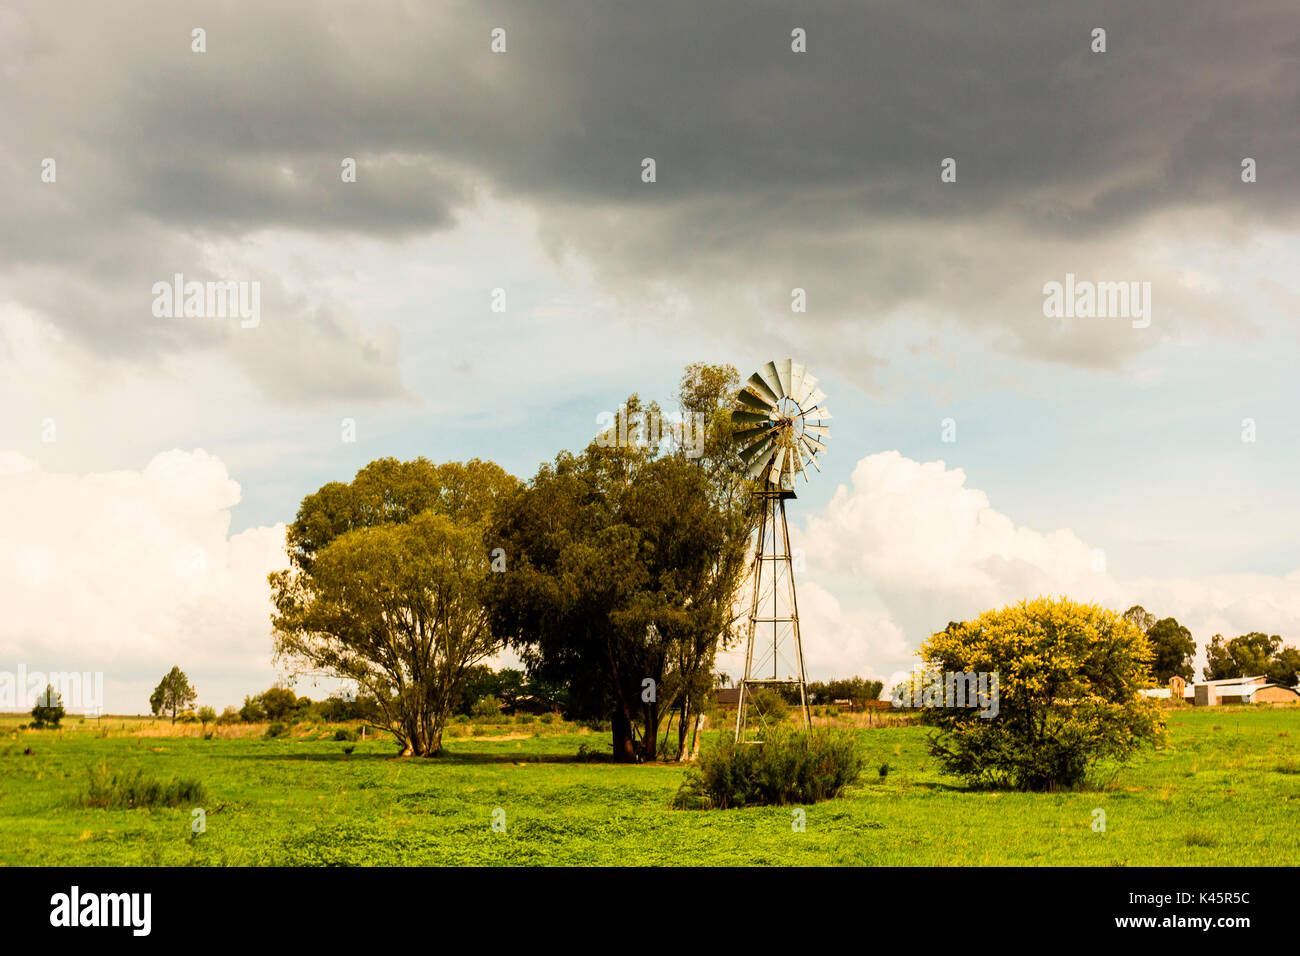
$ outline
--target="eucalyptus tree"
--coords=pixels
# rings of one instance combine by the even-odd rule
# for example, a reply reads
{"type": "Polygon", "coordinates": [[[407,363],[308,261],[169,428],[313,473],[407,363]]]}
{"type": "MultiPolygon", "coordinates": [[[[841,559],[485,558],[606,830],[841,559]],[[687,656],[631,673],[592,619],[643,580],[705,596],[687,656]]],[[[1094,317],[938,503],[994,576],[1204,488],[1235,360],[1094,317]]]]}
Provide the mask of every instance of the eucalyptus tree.
{"type": "Polygon", "coordinates": [[[275,611],[273,617],[276,657],[298,667],[353,681],[376,705],[379,724],[394,733],[404,755],[435,756],[441,752],[443,729],[474,666],[502,645],[490,623],[484,601],[496,561],[488,534],[495,509],[519,491],[519,481],[493,463],[480,461],[435,465],[423,458],[404,463],[388,457],[365,466],[350,484],[333,481],[305,498],[286,536],[291,568],[269,575],[275,611]]]}

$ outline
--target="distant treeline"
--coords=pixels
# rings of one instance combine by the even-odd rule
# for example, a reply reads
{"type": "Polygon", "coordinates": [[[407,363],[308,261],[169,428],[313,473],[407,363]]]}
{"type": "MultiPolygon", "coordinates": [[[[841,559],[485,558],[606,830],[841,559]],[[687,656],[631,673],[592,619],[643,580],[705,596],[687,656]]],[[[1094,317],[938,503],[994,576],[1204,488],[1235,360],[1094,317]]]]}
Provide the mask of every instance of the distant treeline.
{"type": "MultiPolygon", "coordinates": [[[[806,686],[808,704],[812,706],[832,705],[837,701],[849,700],[854,707],[862,707],[865,703],[879,699],[883,688],[883,682],[878,680],[869,680],[856,676],[851,678],[809,682],[806,686]]],[[[799,690],[797,685],[774,685],[774,688],[788,704],[799,704],[799,690]]]]}
{"type": "MultiPolygon", "coordinates": [[[[291,689],[276,685],[258,694],[245,696],[241,707],[228,706],[214,721],[220,725],[269,722],[296,723],[305,721],[338,722],[361,720],[378,721],[381,715],[374,699],[365,695],[335,695],[316,701],[306,696],[299,696],[291,689]]],[[[487,666],[475,666],[468,670],[454,706],[454,713],[466,717],[483,714],[485,704],[496,713],[513,714],[521,710],[529,712],[564,711],[566,702],[563,690],[529,681],[523,671],[509,668],[494,670],[487,666]]],[[[201,719],[193,710],[185,710],[176,717],[182,722],[197,722],[201,719]]]]}

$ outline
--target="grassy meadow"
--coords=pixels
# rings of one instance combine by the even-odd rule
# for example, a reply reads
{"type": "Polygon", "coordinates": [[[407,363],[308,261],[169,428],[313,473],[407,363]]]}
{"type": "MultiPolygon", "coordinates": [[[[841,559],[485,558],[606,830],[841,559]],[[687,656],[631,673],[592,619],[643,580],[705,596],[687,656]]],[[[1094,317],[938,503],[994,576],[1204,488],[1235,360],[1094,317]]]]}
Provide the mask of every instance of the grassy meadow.
{"type": "Polygon", "coordinates": [[[1248,865],[1300,865],[1300,708],[1228,707],[1200,710],[1181,707],[1168,711],[1169,743],[1123,767],[1103,767],[1091,790],[1043,794],[972,791],[940,773],[925,748],[926,729],[915,725],[858,729],[869,763],[861,782],[841,798],[804,808],[805,830],[796,833],[794,807],[712,811],[670,809],[685,770],[679,764],[617,765],[598,759],[609,752],[608,736],[565,724],[452,728],[445,756],[434,760],[397,758],[391,740],[335,741],[335,724],[296,728],[290,737],[265,738],[265,724],[221,728],[208,740],[197,727],[136,718],[67,719],[61,731],[18,730],[25,717],[0,717],[0,865],[19,865],[1248,865]],[[205,788],[206,833],[191,834],[191,808],[104,809],[80,805],[95,765],[159,778],[196,778],[205,788]],[[1093,831],[1095,808],[1105,812],[1105,832],[1093,831]]]}

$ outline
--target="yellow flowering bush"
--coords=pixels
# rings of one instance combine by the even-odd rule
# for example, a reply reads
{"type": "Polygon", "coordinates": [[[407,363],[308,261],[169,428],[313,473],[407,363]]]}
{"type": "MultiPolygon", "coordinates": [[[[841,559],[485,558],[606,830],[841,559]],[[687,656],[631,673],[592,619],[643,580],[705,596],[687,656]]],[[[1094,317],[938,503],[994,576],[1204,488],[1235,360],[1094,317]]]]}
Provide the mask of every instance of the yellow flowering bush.
{"type": "Polygon", "coordinates": [[[1141,747],[1161,741],[1165,724],[1156,703],[1138,693],[1150,680],[1149,669],[1154,653],[1145,634],[1115,611],[1062,598],[1023,601],[935,633],[920,648],[928,670],[945,674],[977,672],[996,675],[997,707],[928,705],[927,721],[938,728],[929,745],[946,770],[976,785],[1008,786],[1026,790],[1047,790],[1081,785],[1096,762],[1104,758],[1125,759],[1141,747]]]}

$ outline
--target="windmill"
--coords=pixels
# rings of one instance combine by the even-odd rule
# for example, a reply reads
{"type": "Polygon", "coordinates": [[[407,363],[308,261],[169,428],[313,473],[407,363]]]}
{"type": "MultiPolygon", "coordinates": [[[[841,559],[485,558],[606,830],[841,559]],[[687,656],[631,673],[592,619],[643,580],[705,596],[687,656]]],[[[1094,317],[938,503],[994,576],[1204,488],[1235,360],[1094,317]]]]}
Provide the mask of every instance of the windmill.
{"type": "Polygon", "coordinates": [[[748,622],[745,673],[741,682],[736,728],[736,742],[744,742],[747,726],[746,707],[756,688],[767,685],[797,685],[804,728],[811,725],[785,506],[785,501],[796,497],[792,487],[797,473],[808,479],[808,463],[819,471],[818,455],[824,451],[830,428],[823,423],[831,418],[824,405],[826,397],[804,365],[785,359],[765,364],[738,394],[731,421],[738,427],[734,435],[747,475],[757,482],[754,493],[763,510],[750,577],[752,593],[748,622]]]}

